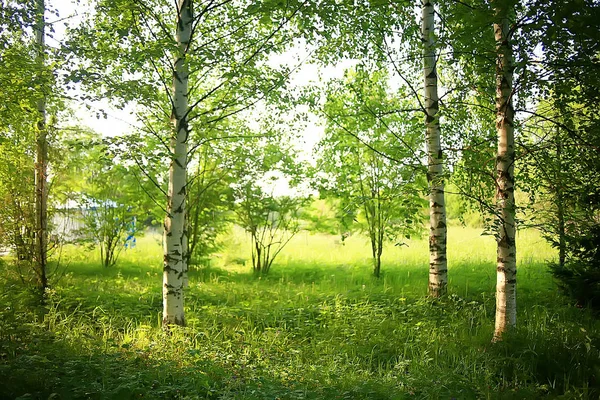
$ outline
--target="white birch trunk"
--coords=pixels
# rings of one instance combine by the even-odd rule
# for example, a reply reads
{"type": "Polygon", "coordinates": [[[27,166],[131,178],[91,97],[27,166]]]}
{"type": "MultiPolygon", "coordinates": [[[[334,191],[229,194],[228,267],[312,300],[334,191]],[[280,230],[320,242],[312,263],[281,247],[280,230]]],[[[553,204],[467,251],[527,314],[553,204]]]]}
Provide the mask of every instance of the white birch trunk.
{"type": "Polygon", "coordinates": [[[514,111],[512,103],[513,87],[513,65],[511,45],[509,39],[509,30],[508,9],[496,5],[496,21],[494,28],[497,54],[496,77],[496,124],[498,139],[498,150],[496,162],[496,178],[497,182],[496,197],[497,212],[499,216],[497,238],[497,267],[496,310],[494,340],[501,340],[503,333],[516,324],[516,272],[515,211],[514,188],[514,163],[515,159],[514,140],[514,111]]]}
{"type": "Polygon", "coordinates": [[[176,41],[178,45],[178,52],[175,57],[172,93],[172,113],[171,120],[173,127],[171,143],[171,161],[169,175],[167,214],[165,221],[164,232],[163,307],[163,324],[166,328],[170,324],[185,325],[184,304],[184,292],[187,270],[187,260],[186,209],[187,153],[188,149],[187,142],[189,133],[187,120],[188,106],[188,85],[189,71],[186,56],[191,39],[193,18],[192,0],[178,0],[176,41]]]}
{"type": "Polygon", "coordinates": [[[447,286],[447,264],[446,249],[447,235],[443,172],[443,156],[440,141],[441,131],[438,113],[439,107],[439,100],[437,90],[437,77],[434,22],[434,0],[422,0],[422,33],[424,68],[424,86],[426,117],[426,141],[428,157],[428,170],[430,227],[429,242],[430,263],[429,268],[429,296],[438,297],[446,292],[447,286]]]}
{"type": "MultiPolygon", "coordinates": [[[[46,98],[43,90],[39,88],[40,97],[37,103],[36,144],[35,179],[35,234],[34,257],[34,267],[37,278],[39,289],[44,291],[48,285],[46,273],[47,257],[47,200],[48,196],[47,179],[48,151],[46,119],[46,98]]],[[[44,0],[36,0],[36,20],[35,29],[36,39],[37,61],[40,76],[44,75],[45,61],[45,4],[44,0]]]]}

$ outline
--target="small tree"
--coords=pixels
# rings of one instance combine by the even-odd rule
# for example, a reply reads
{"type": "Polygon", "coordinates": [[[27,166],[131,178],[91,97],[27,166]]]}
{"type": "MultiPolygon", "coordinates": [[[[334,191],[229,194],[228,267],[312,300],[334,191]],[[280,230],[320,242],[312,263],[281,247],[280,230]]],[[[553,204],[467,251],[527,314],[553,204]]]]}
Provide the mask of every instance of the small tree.
{"type": "MultiPolygon", "coordinates": [[[[293,197],[291,188],[301,181],[305,173],[304,165],[295,158],[296,153],[291,140],[274,126],[262,127],[263,135],[247,131],[244,139],[236,142],[234,151],[237,162],[231,167],[238,181],[232,186],[237,222],[251,235],[253,268],[256,273],[268,273],[276,257],[300,229],[299,219],[300,210],[308,200],[297,193],[293,197]],[[288,190],[281,190],[285,186],[288,190]]],[[[288,131],[289,125],[281,128],[288,131]]]]}
{"type": "Polygon", "coordinates": [[[221,162],[219,155],[214,152],[216,146],[204,146],[202,150],[197,152],[198,158],[192,162],[197,162],[194,173],[188,181],[187,199],[188,207],[188,264],[198,263],[219,249],[219,244],[217,240],[218,235],[225,232],[230,224],[230,215],[233,204],[233,197],[230,185],[234,178],[230,169],[221,162]]]}
{"type": "Polygon", "coordinates": [[[72,188],[78,188],[77,192],[71,192],[71,196],[75,198],[80,208],[83,226],[78,232],[82,237],[83,242],[89,243],[92,248],[99,248],[102,266],[107,267],[115,265],[121,251],[129,240],[133,239],[136,233],[140,232],[140,225],[136,222],[140,217],[143,222],[147,214],[149,200],[140,187],[137,177],[133,172],[134,166],[126,166],[115,154],[109,141],[98,141],[92,133],[88,133],[82,138],[73,140],[71,144],[81,152],[79,158],[73,161],[70,176],[64,179],[72,188]]]}
{"type": "Polygon", "coordinates": [[[133,211],[131,206],[120,204],[108,199],[99,200],[91,198],[85,198],[81,203],[82,207],[82,214],[84,226],[80,231],[93,247],[98,247],[100,251],[101,262],[104,267],[110,267],[115,265],[122,250],[133,237],[138,230],[138,226],[135,213],[133,211]]]}
{"type": "Polygon", "coordinates": [[[370,240],[373,262],[373,272],[376,277],[380,276],[383,245],[386,240],[395,240],[400,234],[408,237],[418,229],[423,218],[420,211],[424,203],[421,193],[425,187],[414,150],[419,144],[420,136],[418,120],[402,120],[392,111],[402,108],[398,101],[387,96],[386,75],[380,73],[370,74],[360,69],[348,71],[344,82],[336,82],[331,85],[324,111],[328,119],[325,134],[320,144],[320,157],[317,169],[320,173],[319,189],[326,194],[338,198],[339,214],[342,224],[347,230],[354,228],[366,233],[370,240]]]}
{"type": "Polygon", "coordinates": [[[236,209],[237,220],[245,230],[250,233],[252,242],[252,265],[255,273],[268,273],[276,257],[290,241],[300,231],[299,218],[299,212],[306,200],[302,198],[295,198],[287,196],[275,197],[272,192],[268,193],[262,188],[252,183],[248,183],[235,191],[238,202],[236,209]]]}

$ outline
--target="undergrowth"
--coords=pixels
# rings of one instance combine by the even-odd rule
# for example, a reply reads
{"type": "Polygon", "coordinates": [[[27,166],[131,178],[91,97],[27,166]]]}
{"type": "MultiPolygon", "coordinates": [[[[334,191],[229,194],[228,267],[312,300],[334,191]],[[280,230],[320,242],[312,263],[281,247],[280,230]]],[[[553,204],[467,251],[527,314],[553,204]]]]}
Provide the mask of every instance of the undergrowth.
{"type": "Polygon", "coordinates": [[[20,283],[7,261],[1,265],[0,318],[0,398],[79,399],[466,399],[598,398],[600,394],[600,364],[598,322],[587,310],[571,306],[560,297],[545,267],[545,257],[552,254],[535,234],[520,234],[518,327],[498,343],[492,343],[495,272],[492,239],[478,237],[474,230],[453,228],[450,237],[450,293],[445,299],[426,299],[427,273],[426,242],[416,240],[407,248],[389,248],[380,280],[372,279],[366,244],[355,237],[343,246],[332,237],[307,235],[298,237],[275,264],[269,276],[255,277],[244,263],[246,244],[239,233],[228,241],[229,247],[209,265],[192,269],[186,299],[187,327],[164,332],[161,328],[161,279],[160,248],[153,236],[140,240],[141,247],[125,253],[118,267],[102,268],[92,255],[75,248],[68,250],[68,273],[53,284],[43,307],[20,283]]]}

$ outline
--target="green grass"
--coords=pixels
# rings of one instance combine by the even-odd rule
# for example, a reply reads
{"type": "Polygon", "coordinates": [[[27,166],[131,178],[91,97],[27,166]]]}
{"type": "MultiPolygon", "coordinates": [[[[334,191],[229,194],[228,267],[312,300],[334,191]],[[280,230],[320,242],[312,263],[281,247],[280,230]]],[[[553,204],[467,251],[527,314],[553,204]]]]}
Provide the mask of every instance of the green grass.
{"type": "Polygon", "coordinates": [[[146,235],[135,249],[124,251],[117,268],[101,268],[98,256],[79,248],[66,248],[60,260],[67,273],[55,282],[44,307],[37,307],[33,295],[22,287],[8,263],[3,264],[0,298],[0,398],[12,399],[28,394],[32,398],[145,399],[466,399],[599,398],[600,392],[599,322],[587,311],[572,307],[559,294],[544,264],[556,255],[534,231],[520,232],[518,239],[518,327],[501,343],[491,343],[494,316],[495,246],[493,238],[481,236],[475,228],[451,228],[449,233],[450,295],[442,300],[427,299],[427,242],[419,240],[385,250],[382,279],[372,279],[368,244],[356,236],[342,244],[336,237],[300,233],[277,259],[269,276],[257,277],[251,273],[248,241],[239,230],[223,240],[228,245],[205,267],[192,269],[186,300],[187,327],[164,333],[161,329],[161,238],[146,235]]]}

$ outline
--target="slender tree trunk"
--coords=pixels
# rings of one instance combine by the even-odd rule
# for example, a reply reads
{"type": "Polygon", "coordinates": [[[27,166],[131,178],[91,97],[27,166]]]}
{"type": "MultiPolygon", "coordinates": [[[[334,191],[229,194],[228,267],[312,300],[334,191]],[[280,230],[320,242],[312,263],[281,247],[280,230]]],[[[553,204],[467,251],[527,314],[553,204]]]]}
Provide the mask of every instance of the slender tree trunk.
{"type": "MultiPolygon", "coordinates": [[[[374,232],[370,232],[370,237],[372,254],[373,266],[373,272],[375,277],[379,278],[380,274],[380,266],[378,262],[377,255],[377,249],[376,236],[374,232]]],[[[371,227],[372,230],[375,227],[371,227]]]]}
{"type": "Polygon", "coordinates": [[[559,243],[559,267],[564,267],[566,256],[566,242],[565,219],[563,185],[562,172],[563,174],[562,155],[562,146],[559,127],[557,128],[556,145],[557,170],[556,177],[556,194],[558,227],[559,243]]]}
{"type": "Polygon", "coordinates": [[[509,39],[509,11],[507,7],[496,3],[496,21],[494,28],[497,54],[496,77],[496,124],[498,139],[498,150],[496,162],[496,177],[497,183],[496,196],[497,212],[499,217],[497,239],[497,269],[496,310],[494,340],[501,340],[503,335],[508,329],[516,324],[516,272],[515,211],[514,188],[514,163],[515,159],[514,140],[514,111],[512,103],[513,87],[513,65],[511,45],[509,39]]]}
{"type": "Polygon", "coordinates": [[[380,227],[377,243],[376,263],[375,268],[375,275],[378,279],[380,277],[381,265],[381,260],[383,249],[383,227],[380,227]]]}
{"type": "Polygon", "coordinates": [[[172,113],[171,120],[173,127],[173,135],[171,141],[171,161],[169,173],[169,178],[167,212],[164,229],[163,307],[163,326],[171,324],[185,325],[184,306],[184,292],[187,270],[187,244],[185,215],[186,211],[187,157],[188,148],[187,143],[189,133],[187,120],[188,106],[188,84],[189,72],[186,57],[191,38],[193,19],[192,0],[178,0],[177,5],[176,37],[178,48],[178,52],[175,58],[172,95],[172,113]]]}
{"type": "Polygon", "coordinates": [[[441,131],[438,113],[439,107],[439,102],[437,90],[437,72],[436,63],[434,19],[434,0],[422,0],[422,35],[424,58],[424,78],[426,118],[426,140],[428,156],[428,170],[430,227],[429,244],[430,263],[429,268],[429,296],[438,297],[446,293],[447,287],[447,263],[446,250],[447,234],[443,171],[443,156],[440,141],[441,131]]]}
{"type": "MultiPolygon", "coordinates": [[[[47,227],[47,200],[48,196],[47,179],[48,149],[46,119],[46,95],[42,89],[40,94],[40,98],[37,103],[38,118],[37,122],[36,141],[35,186],[35,233],[34,260],[39,289],[43,292],[48,285],[46,273],[47,259],[47,240],[48,236],[47,227]]],[[[36,35],[37,61],[40,72],[42,76],[45,66],[45,21],[44,17],[45,11],[45,5],[44,0],[36,0],[36,24],[35,31],[36,35]]]]}

